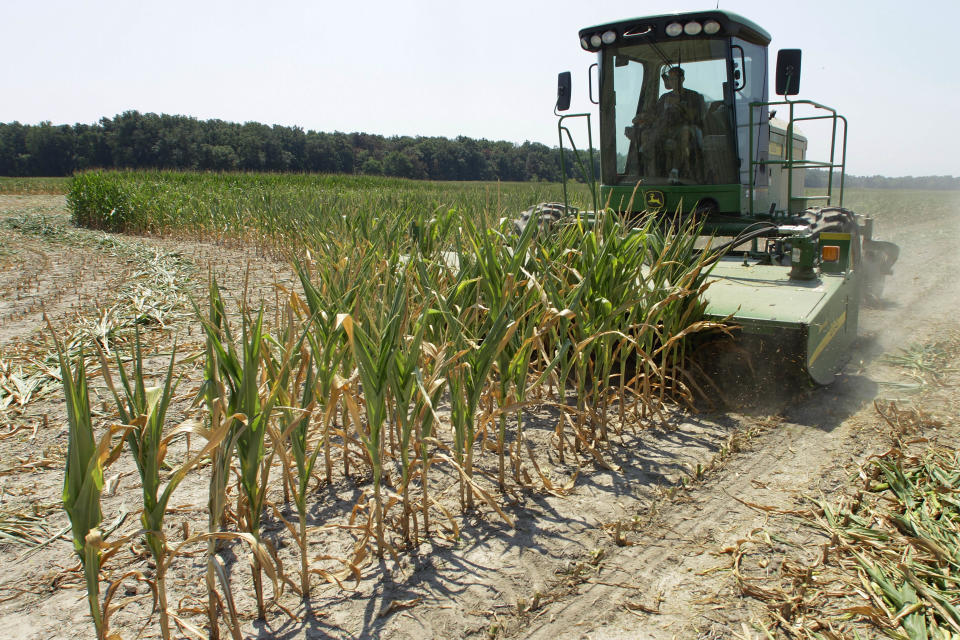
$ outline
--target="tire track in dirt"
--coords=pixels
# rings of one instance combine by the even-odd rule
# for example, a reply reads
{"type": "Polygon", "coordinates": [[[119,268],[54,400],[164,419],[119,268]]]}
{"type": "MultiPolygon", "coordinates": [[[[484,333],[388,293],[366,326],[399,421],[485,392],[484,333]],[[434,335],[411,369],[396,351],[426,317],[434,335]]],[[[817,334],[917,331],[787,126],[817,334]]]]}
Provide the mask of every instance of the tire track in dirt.
{"type": "MultiPolygon", "coordinates": [[[[68,323],[80,313],[88,312],[110,300],[124,279],[128,267],[116,256],[70,244],[53,233],[37,236],[6,223],[3,230],[11,253],[3,259],[0,275],[0,352],[19,351],[24,342],[45,326],[42,319],[44,311],[56,325],[68,323]]],[[[22,197],[0,196],[0,224],[7,222],[11,212],[20,213],[31,208],[24,206],[22,197]]],[[[68,221],[63,198],[44,198],[61,204],[61,210],[42,208],[43,215],[59,225],[68,221]]]]}
{"type": "Polygon", "coordinates": [[[42,318],[44,311],[55,323],[62,323],[88,308],[104,301],[123,279],[115,273],[123,270],[119,262],[100,259],[92,260],[86,252],[75,252],[63,247],[19,235],[17,242],[20,248],[14,264],[9,271],[11,278],[0,277],[0,328],[0,349],[11,346],[44,327],[42,318]]]}
{"type": "MultiPolygon", "coordinates": [[[[844,476],[842,469],[850,463],[853,452],[860,449],[858,437],[872,409],[866,409],[836,428],[825,430],[817,424],[784,423],[750,440],[749,449],[731,458],[719,474],[666,508],[645,528],[629,538],[635,546],[611,547],[597,580],[640,587],[636,589],[589,583],[580,587],[576,596],[557,603],[516,636],[534,639],[583,638],[650,638],[699,637],[700,633],[708,632],[707,637],[729,637],[740,628],[732,622],[750,619],[750,606],[718,616],[714,615],[715,597],[723,592],[727,600],[735,596],[724,572],[714,574],[712,570],[729,564],[729,556],[715,555],[718,550],[734,544],[765,522],[765,514],[738,501],[789,508],[797,506],[801,489],[814,495],[821,489],[830,491],[844,476]],[[660,600],[660,614],[648,615],[624,610],[627,602],[655,608],[660,600]]],[[[802,415],[823,402],[818,395],[799,408],[802,415]]]]}

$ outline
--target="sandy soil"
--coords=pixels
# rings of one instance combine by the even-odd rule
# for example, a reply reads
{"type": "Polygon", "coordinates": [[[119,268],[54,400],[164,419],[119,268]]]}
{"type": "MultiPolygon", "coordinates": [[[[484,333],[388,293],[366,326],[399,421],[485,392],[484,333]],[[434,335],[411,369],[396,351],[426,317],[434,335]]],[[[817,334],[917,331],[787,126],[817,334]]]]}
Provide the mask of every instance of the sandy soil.
{"type": "MultiPolygon", "coordinates": [[[[310,609],[288,590],[280,601],[295,617],[273,608],[266,622],[255,621],[249,574],[239,545],[229,548],[238,561],[229,565],[247,636],[273,638],[481,638],[714,638],[759,637],[750,625],[768,614],[764,603],[742,596],[730,574],[725,550],[769,522],[770,514],[755,505],[790,508],[809,495],[836,493],[865,458],[888,448],[872,400],[901,397],[941,416],[947,436],[957,429],[956,375],[916,390],[903,369],[884,362],[882,354],[956,335],[960,283],[954,242],[960,231],[960,196],[940,198],[925,206],[920,193],[915,199],[863,196],[878,218],[878,237],[901,244],[901,260],[887,286],[887,304],[864,312],[858,353],[832,386],[805,391],[787,401],[769,401],[744,413],[691,414],[677,411],[658,427],[627,430],[608,456],[622,471],[560,465],[546,453],[552,418],[544,412],[529,426],[534,453],[557,487],[577,473],[571,492],[519,491],[502,505],[517,525],[511,530],[488,509],[458,521],[462,536],[457,540],[437,536],[399,558],[368,565],[358,585],[316,585],[310,609]]],[[[40,303],[58,330],[68,331],[119,302],[130,305],[127,284],[142,275],[142,255],[176,255],[182,293],[201,296],[207,272],[215,273],[229,294],[239,295],[245,283],[244,266],[250,264],[249,287],[256,297],[273,300],[275,284],[293,281],[285,264],[238,248],[163,239],[123,238],[104,252],[102,234],[76,230],[58,233],[67,223],[62,197],[2,197],[0,208],[0,364],[27,368],[51,348],[41,333],[40,303]]],[[[45,546],[38,550],[0,540],[0,627],[8,638],[94,637],[68,536],[56,536],[69,523],[58,505],[66,440],[61,398],[51,392],[0,412],[0,513],[31,513],[43,519],[45,546]]],[[[184,297],[157,323],[144,328],[157,370],[165,362],[174,333],[184,354],[200,348],[184,297]]],[[[106,475],[118,477],[119,484],[103,501],[106,522],[118,522],[114,538],[136,531],[139,486],[131,463],[122,461],[106,475]]],[[[175,495],[167,533],[174,538],[205,527],[205,479],[189,479],[175,495]]],[[[202,625],[194,610],[203,594],[201,556],[184,556],[175,561],[170,581],[171,598],[185,618],[202,625]]],[[[341,474],[316,494],[311,518],[317,525],[348,509],[361,493],[365,479],[341,474]]],[[[112,625],[125,637],[134,637],[149,617],[149,601],[139,600],[116,615],[112,625]]],[[[352,540],[346,533],[318,533],[311,540],[311,555],[344,555],[352,540]]],[[[290,572],[296,565],[296,553],[276,516],[264,525],[290,572]]],[[[149,573],[148,555],[135,543],[108,568],[113,576],[134,568],[149,573]]],[[[199,374],[187,368],[172,420],[185,419],[199,374]]],[[[103,388],[93,388],[100,420],[109,416],[103,388]]],[[[148,594],[143,586],[130,581],[121,588],[123,597],[148,594]]],[[[450,478],[440,477],[436,489],[455,499],[450,478]]],[[[148,624],[141,637],[157,637],[156,624],[148,624]]],[[[492,471],[493,455],[480,460],[492,471]]]]}

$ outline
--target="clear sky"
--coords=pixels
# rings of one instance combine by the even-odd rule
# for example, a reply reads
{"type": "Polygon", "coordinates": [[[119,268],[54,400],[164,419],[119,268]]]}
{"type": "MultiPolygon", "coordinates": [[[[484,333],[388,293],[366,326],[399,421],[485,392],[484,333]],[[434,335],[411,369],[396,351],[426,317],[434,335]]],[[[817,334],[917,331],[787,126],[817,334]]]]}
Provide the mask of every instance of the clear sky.
{"type": "MultiPolygon", "coordinates": [[[[447,2],[427,0],[252,1],[227,1],[12,0],[4,5],[0,42],[1,87],[0,122],[92,123],[128,110],[299,126],[320,131],[358,131],[388,135],[437,135],[557,143],[553,106],[557,71],[573,71],[575,107],[587,108],[587,68],[595,58],[580,49],[577,32],[582,27],[636,16],[716,7],[716,0],[703,3],[590,0],[447,2]]],[[[719,7],[748,17],[773,34],[771,61],[780,47],[804,49],[801,96],[833,106],[849,118],[848,171],[858,175],[960,175],[960,69],[960,0],[940,0],[906,3],[899,0],[810,0],[800,3],[771,0],[720,0],[719,7]]]]}

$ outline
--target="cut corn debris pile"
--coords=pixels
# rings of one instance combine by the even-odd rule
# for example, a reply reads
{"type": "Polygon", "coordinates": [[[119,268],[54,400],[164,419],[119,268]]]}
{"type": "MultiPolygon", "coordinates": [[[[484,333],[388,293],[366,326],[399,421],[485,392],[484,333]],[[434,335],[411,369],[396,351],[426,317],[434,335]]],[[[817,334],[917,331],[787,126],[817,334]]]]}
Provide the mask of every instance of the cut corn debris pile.
{"type": "Polygon", "coordinates": [[[868,461],[858,472],[857,488],[835,501],[810,500],[811,508],[792,510],[770,509],[771,518],[786,518],[806,541],[800,545],[777,534],[774,527],[755,530],[750,537],[723,551],[733,556],[732,571],[741,593],[767,603],[769,619],[753,623],[769,637],[814,638],[850,638],[873,637],[878,633],[893,638],[916,640],[957,638],[960,633],[960,455],[955,448],[931,447],[923,439],[907,437],[920,428],[943,426],[916,409],[902,410],[892,404],[877,409],[899,437],[889,451],[868,461]]]}
{"type": "Polygon", "coordinates": [[[29,514],[0,511],[0,542],[11,542],[22,545],[31,546],[39,544],[50,534],[44,526],[44,520],[37,516],[29,514]]]}

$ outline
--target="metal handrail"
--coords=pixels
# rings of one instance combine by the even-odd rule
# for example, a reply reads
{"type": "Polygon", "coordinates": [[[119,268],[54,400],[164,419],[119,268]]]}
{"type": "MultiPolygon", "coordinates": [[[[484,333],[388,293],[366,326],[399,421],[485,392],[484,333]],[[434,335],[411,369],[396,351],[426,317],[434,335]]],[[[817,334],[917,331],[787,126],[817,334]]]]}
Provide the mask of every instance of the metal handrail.
{"type": "Polygon", "coordinates": [[[756,168],[761,165],[782,165],[787,171],[787,210],[790,210],[790,201],[793,197],[793,169],[806,168],[828,168],[827,194],[823,196],[816,196],[815,199],[826,199],[829,205],[833,198],[833,177],[834,169],[840,169],[840,180],[838,205],[842,207],[845,181],[845,165],[848,123],[846,118],[830,107],[810,100],[784,100],[769,102],[755,102],[749,104],[749,128],[750,134],[749,157],[749,170],[750,174],[749,187],[750,216],[755,214],[756,168]],[[785,144],[787,148],[785,160],[761,160],[754,157],[754,109],[769,106],[789,105],[789,115],[785,144]],[[832,121],[829,161],[794,158],[794,130],[796,122],[831,119],[832,121]],[[803,116],[795,116],[796,105],[807,105],[830,112],[829,115],[803,116]],[[843,123],[840,159],[837,163],[837,127],[838,121],[843,123]]]}

